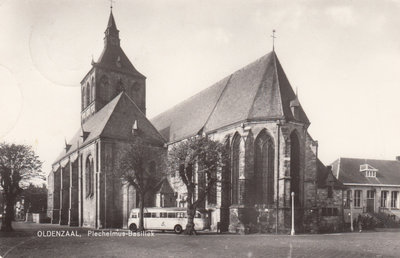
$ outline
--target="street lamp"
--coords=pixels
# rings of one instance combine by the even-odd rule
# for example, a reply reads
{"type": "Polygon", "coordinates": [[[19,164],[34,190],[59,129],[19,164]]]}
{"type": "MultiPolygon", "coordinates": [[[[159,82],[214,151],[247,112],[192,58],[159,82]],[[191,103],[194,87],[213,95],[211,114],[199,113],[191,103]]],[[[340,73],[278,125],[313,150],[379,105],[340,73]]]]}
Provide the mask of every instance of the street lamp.
{"type": "Polygon", "coordinates": [[[352,233],[354,231],[353,222],[352,206],[352,199],[349,200],[350,204],[350,218],[351,222],[350,220],[351,226],[350,228],[351,230],[352,233]]]}
{"type": "Polygon", "coordinates": [[[294,199],[295,193],[293,192],[291,193],[292,201],[292,223],[291,234],[292,236],[295,235],[294,222],[294,199]]]}

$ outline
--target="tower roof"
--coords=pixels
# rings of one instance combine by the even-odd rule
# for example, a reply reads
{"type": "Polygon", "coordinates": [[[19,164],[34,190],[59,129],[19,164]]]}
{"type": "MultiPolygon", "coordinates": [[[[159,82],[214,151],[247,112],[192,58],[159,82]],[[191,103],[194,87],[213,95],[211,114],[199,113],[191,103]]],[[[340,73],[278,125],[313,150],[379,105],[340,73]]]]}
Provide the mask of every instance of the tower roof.
{"type": "Polygon", "coordinates": [[[92,65],[95,67],[99,67],[112,70],[118,72],[126,73],[130,74],[134,76],[145,78],[145,76],[138,72],[132,64],[122,49],[120,45],[119,32],[116,25],[112,10],[111,9],[106,31],[105,29],[104,47],[102,52],[97,62],[93,62],[92,65]]]}
{"type": "Polygon", "coordinates": [[[223,127],[238,123],[254,121],[262,121],[284,119],[288,121],[292,121],[301,122],[307,125],[310,123],[299,102],[299,117],[295,118],[292,113],[290,106],[290,102],[296,99],[296,95],[293,90],[274,51],[273,51],[241,69],[228,76],[215,84],[163,113],[150,120],[165,138],[171,142],[178,141],[197,134],[201,131],[207,133],[215,131],[223,127]]]}
{"type": "Polygon", "coordinates": [[[109,18],[107,28],[113,29],[117,30],[117,29],[114,17],[112,11],[112,9],[111,9],[109,18]]]}

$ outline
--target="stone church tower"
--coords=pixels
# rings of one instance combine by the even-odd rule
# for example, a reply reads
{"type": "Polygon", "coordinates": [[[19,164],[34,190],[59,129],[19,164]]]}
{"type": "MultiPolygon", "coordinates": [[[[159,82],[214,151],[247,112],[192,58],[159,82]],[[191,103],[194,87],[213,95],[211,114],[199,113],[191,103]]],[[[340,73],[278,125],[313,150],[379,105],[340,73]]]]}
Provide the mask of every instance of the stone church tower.
{"type": "MultiPolygon", "coordinates": [[[[150,167],[151,162],[152,173],[160,173],[160,164],[166,152],[164,139],[145,116],[146,110],[146,78],[136,70],[121,48],[119,33],[111,10],[105,34],[103,51],[97,62],[92,62],[92,67],[81,82],[81,125],[78,131],[66,144],[65,149],[59,156],[53,164],[53,168],[48,177],[49,188],[48,201],[48,215],[54,223],[100,228],[116,228],[126,226],[130,209],[137,206],[135,190],[123,181],[118,170],[118,161],[124,150],[128,148],[134,137],[139,137],[154,148],[154,157],[149,157],[150,161],[145,166],[150,167]]],[[[150,197],[146,205],[153,205],[150,197]]]]}
{"type": "Polygon", "coordinates": [[[104,48],[97,62],[92,62],[92,68],[85,76],[81,82],[82,111],[81,115],[82,123],[101,109],[123,90],[135,103],[144,114],[146,114],[146,78],[136,70],[123,51],[120,45],[119,31],[116,26],[113,14],[111,11],[105,34],[104,41],[104,48]]]}

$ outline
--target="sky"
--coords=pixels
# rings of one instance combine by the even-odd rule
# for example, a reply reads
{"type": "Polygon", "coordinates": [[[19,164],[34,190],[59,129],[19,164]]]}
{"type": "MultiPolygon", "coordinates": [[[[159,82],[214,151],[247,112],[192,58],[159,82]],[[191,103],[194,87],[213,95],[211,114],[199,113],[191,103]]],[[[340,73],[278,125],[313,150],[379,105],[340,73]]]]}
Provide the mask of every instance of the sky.
{"type": "MultiPolygon", "coordinates": [[[[311,122],[309,132],[319,143],[319,157],[327,165],[339,157],[390,159],[400,156],[400,138],[398,133],[400,126],[400,0],[320,1],[217,0],[117,0],[114,4],[113,12],[120,35],[122,48],[138,71],[147,76],[147,116],[151,118],[209,86],[271,51],[272,47],[272,29],[276,30],[275,50],[293,88],[297,88],[301,104],[311,122]]],[[[103,48],[103,39],[110,11],[110,2],[106,0],[69,1],[33,0],[0,0],[0,141],[30,144],[44,163],[43,170],[49,172],[53,161],[64,148],[64,140],[71,138],[80,125],[80,81],[90,69],[92,57],[96,61],[103,48]]]]}

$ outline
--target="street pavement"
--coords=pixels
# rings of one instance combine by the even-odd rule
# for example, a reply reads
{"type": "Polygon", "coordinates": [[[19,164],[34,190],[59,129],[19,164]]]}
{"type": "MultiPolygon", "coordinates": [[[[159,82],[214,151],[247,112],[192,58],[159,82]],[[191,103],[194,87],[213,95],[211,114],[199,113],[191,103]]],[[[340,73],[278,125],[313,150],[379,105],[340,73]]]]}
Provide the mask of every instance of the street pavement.
{"type": "Polygon", "coordinates": [[[46,224],[40,224],[17,222],[13,224],[15,231],[10,233],[0,232],[0,256],[5,257],[400,257],[400,231],[349,233],[314,235],[298,235],[294,236],[257,234],[247,235],[240,235],[204,233],[194,236],[177,235],[172,233],[155,232],[147,235],[135,236],[124,230],[97,230],[46,224]]]}

